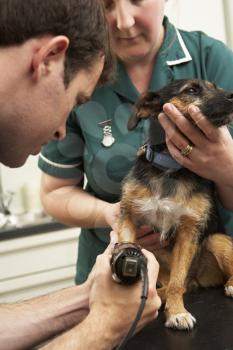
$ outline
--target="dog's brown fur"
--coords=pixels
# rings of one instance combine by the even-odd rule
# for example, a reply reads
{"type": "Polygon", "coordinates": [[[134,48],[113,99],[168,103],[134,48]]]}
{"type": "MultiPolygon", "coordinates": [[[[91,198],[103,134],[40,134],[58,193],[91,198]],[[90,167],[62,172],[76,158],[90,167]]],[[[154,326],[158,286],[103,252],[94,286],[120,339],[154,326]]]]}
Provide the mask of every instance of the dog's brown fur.
{"type": "MultiPolygon", "coordinates": [[[[161,233],[161,239],[168,239],[170,243],[168,247],[153,251],[160,264],[159,281],[161,287],[157,290],[165,303],[166,326],[179,329],[192,329],[196,320],[185,308],[183,301],[183,295],[186,291],[198,286],[205,287],[225,285],[225,294],[233,298],[233,239],[219,232],[219,225],[210,225],[216,217],[214,210],[213,185],[208,181],[203,179],[184,168],[175,171],[159,169],[146,160],[144,154],[138,157],[136,164],[124,180],[122,188],[121,211],[119,222],[119,233],[121,241],[135,241],[135,233],[140,225],[147,225],[161,233]]],[[[135,112],[131,117],[128,124],[129,129],[135,128],[140,119],[150,117],[151,121],[149,142],[153,149],[154,130],[159,127],[157,116],[161,111],[164,103],[171,102],[189,119],[188,108],[190,104],[197,105],[210,122],[217,127],[227,124],[233,120],[233,94],[216,88],[212,83],[199,80],[177,80],[155,93],[148,93],[143,96],[136,105],[135,112]]],[[[167,152],[164,140],[163,149],[167,152]]]]}

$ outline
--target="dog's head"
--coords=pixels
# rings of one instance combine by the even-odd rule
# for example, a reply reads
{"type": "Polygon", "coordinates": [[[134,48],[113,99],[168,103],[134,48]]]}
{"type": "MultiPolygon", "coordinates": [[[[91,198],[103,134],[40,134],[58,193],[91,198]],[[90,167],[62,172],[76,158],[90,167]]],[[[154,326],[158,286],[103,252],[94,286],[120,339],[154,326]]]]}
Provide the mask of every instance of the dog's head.
{"type": "Polygon", "coordinates": [[[128,122],[128,129],[131,130],[135,128],[141,119],[150,117],[156,121],[158,115],[162,110],[164,104],[169,102],[176,106],[185,117],[189,118],[188,107],[191,105],[196,105],[211,123],[213,125],[217,127],[228,124],[233,121],[233,92],[228,92],[222,89],[216,87],[216,85],[207,81],[195,79],[184,79],[180,80],[175,80],[157,92],[149,92],[144,94],[135,105],[135,109],[128,122]]]}

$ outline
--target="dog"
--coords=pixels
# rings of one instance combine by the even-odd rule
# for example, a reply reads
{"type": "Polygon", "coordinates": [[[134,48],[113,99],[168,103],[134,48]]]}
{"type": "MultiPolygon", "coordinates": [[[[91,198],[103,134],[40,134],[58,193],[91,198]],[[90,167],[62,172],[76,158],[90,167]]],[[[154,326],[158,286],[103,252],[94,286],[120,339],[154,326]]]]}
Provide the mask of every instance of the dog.
{"type": "Polygon", "coordinates": [[[158,280],[159,284],[158,293],[165,305],[166,326],[174,329],[189,330],[193,328],[196,322],[195,318],[185,309],[183,298],[184,293],[199,287],[210,287],[225,285],[225,294],[233,298],[233,239],[222,231],[221,225],[214,206],[214,187],[212,182],[202,178],[176,163],[170,156],[165,143],[165,135],[158,121],[158,115],[162,110],[164,104],[170,102],[178,108],[183,115],[190,119],[188,112],[189,105],[196,105],[212,125],[219,127],[230,123],[233,119],[233,94],[218,88],[208,81],[183,79],[174,81],[157,92],[149,92],[143,95],[135,105],[135,110],[128,122],[128,129],[131,130],[135,128],[141,119],[150,118],[149,140],[143,152],[138,156],[135,164],[123,181],[122,185],[121,206],[118,225],[119,241],[135,242],[137,228],[145,224],[161,234],[161,240],[168,240],[168,246],[153,252],[158,260],[160,267],[158,280]]]}

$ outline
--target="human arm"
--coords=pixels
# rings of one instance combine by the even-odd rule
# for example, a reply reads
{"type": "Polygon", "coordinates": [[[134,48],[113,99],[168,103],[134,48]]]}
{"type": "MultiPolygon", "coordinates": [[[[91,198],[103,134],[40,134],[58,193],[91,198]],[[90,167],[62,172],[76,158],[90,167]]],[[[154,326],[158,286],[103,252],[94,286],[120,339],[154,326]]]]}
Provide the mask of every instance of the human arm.
{"type": "MultiPolygon", "coordinates": [[[[42,174],[41,195],[41,199],[46,212],[60,221],[68,225],[84,227],[110,227],[117,231],[117,221],[120,210],[120,203],[110,203],[100,200],[86,192],[79,186],[77,184],[77,179],[59,179],[46,174],[42,174]]],[[[147,227],[141,227],[137,233],[137,243],[139,244],[144,248],[149,250],[158,249],[164,246],[164,242],[160,243],[160,234],[153,232],[147,227]]]]}
{"type": "MultiPolygon", "coordinates": [[[[90,313],[82,323],[45,346],[42,350],[51,350],[55,349],[70,350],[77,349],[82,350],[90,348],[97,350],[109,350],[116,346],[127,333],[135,317],[140,302],[141,284],[139,283],[129,286],[120,285],[112,280],[110,266],[111,244],[105,252],[97,258],[96,264],[89,278],[92,280],[92,285],[89,298],[90,304],[90,313]]],[[[157,295],[155,287],[158,274],[158,264],[153,255],[147,251],[143,250],[148,260],[149,292],[144,312],[136,330],[141,329],[144,325],[154,319],[157,315],[157,311],[161,303],[157,295]]]]}
{"type": "MultiPolygon", "coordinates": [[[[70,331],[59,336],[42,348],[44,349],[68,350],[77,349],[77,343],[79,349],[86,349],[91,346],[97,350],[102,349],[110,349],[124,336],[136,313],[140,300],[140,294],[141,286],[138,284],[130,287],[121,286],[112,281],[110,267],[110,245],[105,253],[98,257],[97,262],[92,272],[87,281],[83,285],[70,288],[44,296],[13,304],[0,305],[0,319],[5,321],[0,324],[0,342],[2,350],[18,350],[30,348],[64,332],[70,329],[70,331]]],[[[144,252],[148,259],[149,287],[149,295],[145,311],[139,324],[139,328],[156,317],[158,309],[160,305],[160,301],[156,293],[155,286],[158,273],[158,264],[153,255],[145,251],[144,252]]]]}
{"type": "Polygon", "coordinates": [[[195,126],[189,121],[171,104],[166,104],[164,107],[164,112],[159,116],[159,120],[166,133],[166,141],[169,151],[174,158],[185,167],[203,177],[213,181],[223,206],[227,209],[233,211],[233,141],[230,133],[226,127],[214,128],[205,118],[200,111],[189,109],[190,115],[194,122],[195,126]],[[183,157],[179,151],[184,148],[190,143],[194,146],[189,157],[183,157]]]}
{"type": "MultiPolygon", "coordinates": [[[[65,139],[58,141],[53,140],[44,146],[40,155],[38,165],[42,171],[41,192],[41,199],[46,212],[58,220],[70,226],[77,226],[85,228],[104,227],[114,227],[114,220],[109,213],[114,208],[114,204],[109,203],[99,199],[87,192],[83,190],[83,185],[86,165],[84,157],[86,141],[82,133],[89,134],[87,138],[92,135],[89,129],[80,126],[77,108],[71,112],[67,121],[66,131],[66,135],[65,139]]],[[[80,107],[81,109],[93,105],[88,103],[84,106],[80,107]]],[[[103,187],[106,185],[103,179],[103,187]]],[[[97,132],[99,128],[102,133],[101,128],[97,127],[97,132]]],[[[96,170],[91,169],[94,174],[96,170]]]]}
{"type": "Polygon", "coordinates": [[[89,281],[82,285],[69,288],[43,296],[20,302],[12,304],[4,304],[0,305],[0,346],[1,350],[13,350],[28,349],[57,335],[71,328],[83,320],[89,312],[89,300],[88,298],[90,285],[89,281]]]}
{"type": "Polygon", "coordinates": [[[43,206],[48,214],[60,221],[70,226],[88,227],[112,227],[114,230],[119,210],[119,204],[117,203],[112,204],[95,197],[83,190],[82,185],[82,181],[76,178],[66,179],[57,178],[44,173],[43,172],[41,183],[41,199],[43,206]]]}

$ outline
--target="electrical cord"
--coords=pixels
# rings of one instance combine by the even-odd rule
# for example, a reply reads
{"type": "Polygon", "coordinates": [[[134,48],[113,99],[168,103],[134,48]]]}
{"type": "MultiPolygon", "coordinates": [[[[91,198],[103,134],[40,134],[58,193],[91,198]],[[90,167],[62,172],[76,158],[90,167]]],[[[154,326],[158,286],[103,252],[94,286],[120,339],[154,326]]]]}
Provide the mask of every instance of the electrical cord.
{"type": "Polygon", "coordinates": [[[142,287],[141,302],[135,318],[127,334],[122,340],[120,344],[114,349],[117,350],[122,350],[130,338],[133,336],[136,329],[136,327],[142,315],[143,311],[145,307],[146,302],[148,295],[148,273],[146,264],[141,264],[140,269],[140,273],[141,277],[142,287]]]}

